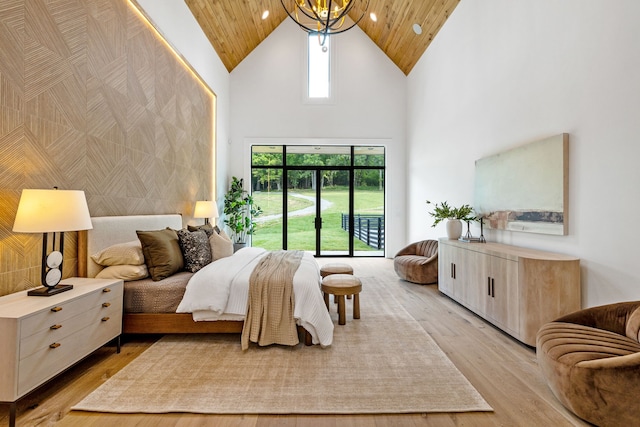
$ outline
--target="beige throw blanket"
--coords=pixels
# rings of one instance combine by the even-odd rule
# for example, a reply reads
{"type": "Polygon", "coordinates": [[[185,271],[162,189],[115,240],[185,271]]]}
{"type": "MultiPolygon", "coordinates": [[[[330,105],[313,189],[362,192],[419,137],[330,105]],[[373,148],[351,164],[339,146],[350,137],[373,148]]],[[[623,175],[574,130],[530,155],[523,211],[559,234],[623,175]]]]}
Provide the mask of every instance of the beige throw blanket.
{"type": "Polygon", "coordinates": [[[273,251],[264,256],[254,269],[250,277],[248,306],[241,339],[242,349],[246,350],[249,346],[249,341],[257,343],[261,346],[273,344],[296,345],[299,341],[294,316],[293,277],[299,266],[303,255],[303,251],[273,251]]]}

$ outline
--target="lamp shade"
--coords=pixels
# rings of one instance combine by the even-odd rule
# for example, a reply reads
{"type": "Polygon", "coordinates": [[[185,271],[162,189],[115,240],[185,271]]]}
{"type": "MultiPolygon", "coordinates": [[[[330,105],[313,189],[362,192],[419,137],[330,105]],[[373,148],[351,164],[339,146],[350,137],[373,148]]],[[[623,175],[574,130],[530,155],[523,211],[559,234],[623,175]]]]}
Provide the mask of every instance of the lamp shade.
{"type": "Polygon", "coordinates": [[[216,203],[213,201],[197,201],[195,206],[194,213],[194,218],[215,218],[219,217],[219,215],[216,203]]]}
{"type": "Polygon", "coordinates": [[[84,191],[74,190],[42,189],[23,189],[14,223],[13,231],[27,233],[41,233],[74,231],[92,229],[92,225],[84,191]]]}

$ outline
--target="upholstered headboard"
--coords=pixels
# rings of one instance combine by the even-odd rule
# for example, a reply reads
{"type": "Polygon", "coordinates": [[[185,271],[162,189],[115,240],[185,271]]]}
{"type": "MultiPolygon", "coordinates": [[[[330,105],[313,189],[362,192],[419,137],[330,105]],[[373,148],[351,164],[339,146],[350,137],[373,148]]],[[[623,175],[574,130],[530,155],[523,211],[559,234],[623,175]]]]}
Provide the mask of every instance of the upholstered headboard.
{"type": "Polygon", "coordinates": [[[177,214],[169,214],[165,215],[143,215],[92,217],[93,229],[79,234],[78,257],[78,275],[82,277],[94,277],[103,268],[91,260],[91,255],[111,245],[137,240],[136,230],[159,230],[168,227],[178,230],[183,227],[182,215],[177,214]]]}

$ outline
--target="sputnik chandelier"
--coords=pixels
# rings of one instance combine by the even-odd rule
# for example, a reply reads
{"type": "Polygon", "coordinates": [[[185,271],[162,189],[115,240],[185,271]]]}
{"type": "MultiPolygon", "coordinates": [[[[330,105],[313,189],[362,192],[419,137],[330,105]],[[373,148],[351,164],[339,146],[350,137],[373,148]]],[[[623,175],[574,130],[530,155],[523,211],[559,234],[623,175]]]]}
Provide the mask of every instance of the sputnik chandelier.
{"type": "Polygon", "coordinates": [[[310,34],[318,34],[319,43],[323,46],[328,35],[337,34],[348,30],[354,27],[362,18],[365,14],[370,0],[281,0],[281,3],[290,18],[294,20],[302,29],[310,34]],[[345,24],[345,19],[354,6],[359,1],[364,4],[360,16],[351,23],[345,24]]]}

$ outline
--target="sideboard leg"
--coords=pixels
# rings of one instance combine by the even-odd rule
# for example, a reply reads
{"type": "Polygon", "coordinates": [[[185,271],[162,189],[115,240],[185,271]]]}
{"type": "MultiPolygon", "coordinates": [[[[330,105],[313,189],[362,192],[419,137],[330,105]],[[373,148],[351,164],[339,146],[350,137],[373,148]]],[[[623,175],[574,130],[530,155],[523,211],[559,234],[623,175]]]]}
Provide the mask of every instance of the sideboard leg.
{"type": "Polygon", "coordinates": [[[16,402],[12,402],[11,404],[10,402],[10,406],[9,413],[10,411],[9,422],[9,427],[15,427],[16,415],[16,402]]]}

